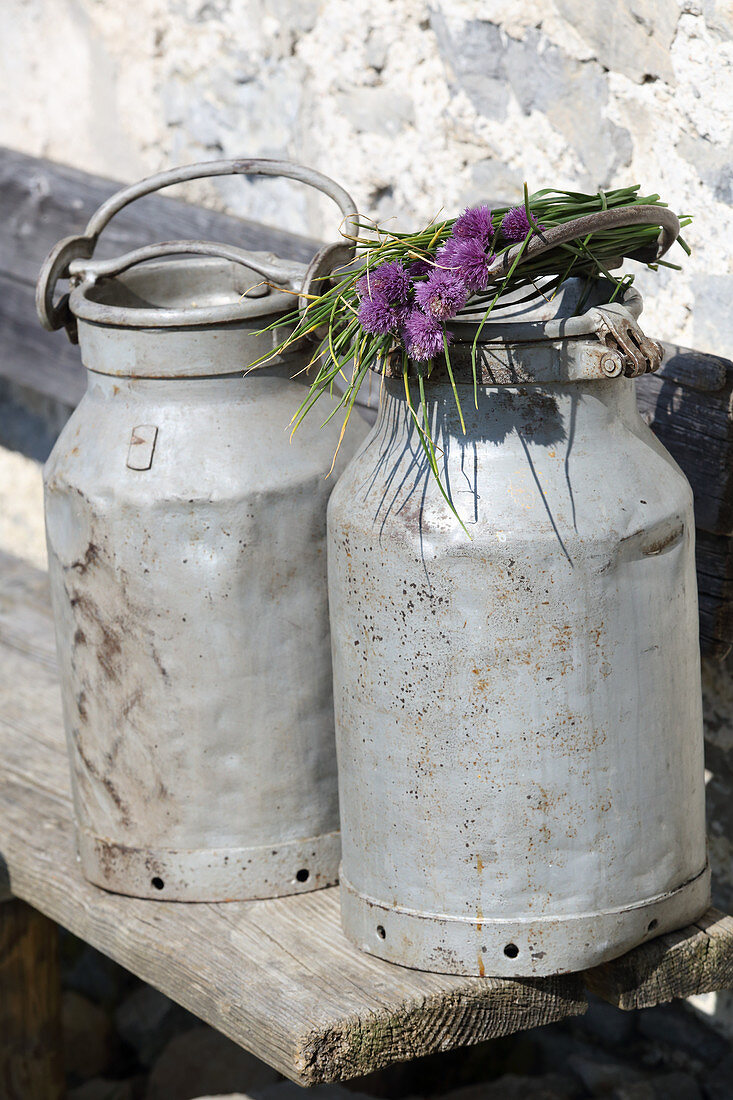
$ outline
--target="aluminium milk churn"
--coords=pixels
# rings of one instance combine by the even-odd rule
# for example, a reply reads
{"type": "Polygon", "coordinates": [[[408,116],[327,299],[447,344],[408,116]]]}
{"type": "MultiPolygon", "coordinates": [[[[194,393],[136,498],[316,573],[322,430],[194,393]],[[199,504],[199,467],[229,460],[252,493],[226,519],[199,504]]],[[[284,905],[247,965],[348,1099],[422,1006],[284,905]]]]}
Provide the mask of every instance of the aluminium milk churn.
{"type": "Polygon", "coordinates": [[[526,976],[568,972],[599,964],[658,934],[683,926],[704,911],[710,899],[704,816],[703,751],[692,494],[683,474],[637,413],[633,376],[659,366],[661,349],[636,326],[642,298],[630,288],[621,303],[602,296],[578,317],[579,283],[568,279],[559,295],[540,309],[514,304],[492,314],[480,335],[478,408],[474,407],[471,349],[477,325],[455,323],[451,359],[467,428],[464,436],[444,363],[437,359],[425,385],[426,405],[442,476],[471,537],[464,534],[432,478],[406,402],[400,363],[384,383],[377,422],[331,496],[329,507],[329,586],[342,834],[342,922],[348,937],[367,952],[410,967],[459,974],[526,976]]]}
{"type": "Polygon", "coordinates": [[[313,185],[335,199],[347,221],[355,210],[348,195],[329,180],[295,164],[240,160],[190,166],[153,177],[112,196],[93,216],[83,237],[67,238],[51,252],[39,280],[38,309],[45,327],[76,329],[89,380],[86,394],[57,441],[44,472],[49,563],[80,857],[85,876],[105,888],[141,897],[195,901],[274,896],[315,889],[336,881],[340,850],[326,579],[326,503],[336,477],[326,479],[338,441],[338,426],[303,425],[288,446],[288,423],[308,391],[303,371],[311,352],[289,352],[246,372],[282,340],[282,334],[261,331],[294,308],[299,289],[349,248],[341,244],[321,249],[309,268],[227,245],[185,240],[149,246],[110,261],[91,260],[97,239],[112,216],[134,199],[172,183],[223,173],[281,175],[313,185]],[[54,283],[70,276],[70,295],[53,305],[54,283]]]}

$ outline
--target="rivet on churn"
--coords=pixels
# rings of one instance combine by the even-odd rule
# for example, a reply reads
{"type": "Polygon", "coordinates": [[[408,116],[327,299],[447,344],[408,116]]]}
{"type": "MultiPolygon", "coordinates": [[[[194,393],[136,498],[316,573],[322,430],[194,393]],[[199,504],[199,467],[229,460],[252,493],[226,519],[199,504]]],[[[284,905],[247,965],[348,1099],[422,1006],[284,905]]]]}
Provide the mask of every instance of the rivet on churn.
{"type": "Polygon", "coordinates": [[[614,353],[606,353],[601,360],[601,368],[604,374],[608,377],[618,377],[623,371],[623,362],[619,355],[614,353]]]}

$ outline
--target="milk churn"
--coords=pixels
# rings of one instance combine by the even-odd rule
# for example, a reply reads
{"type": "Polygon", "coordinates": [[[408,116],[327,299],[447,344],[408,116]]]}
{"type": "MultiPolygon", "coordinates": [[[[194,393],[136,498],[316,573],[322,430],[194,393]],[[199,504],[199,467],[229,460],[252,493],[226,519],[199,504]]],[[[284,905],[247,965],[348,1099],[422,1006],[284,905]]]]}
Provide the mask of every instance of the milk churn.
{"type": "Polygon", "coordinates": [[[438,359],[425,383],[426,406],[442,477],[471,538],[448,509],[429,469],[406,402],[401,367],[385,381],[376,425],[340,480],[329,503],[329,586],[342,830],[341,916],[346,934],[365,951],[410,967],[459,974],[537,976],[588,968],[697,918],[710,901],[704,814],[703,750],[692,495],[685,477],[637,413],[633,376],[658,367],[662,350],[637,327],[642,300],[633,288],[613,304],[602,294],[578,317],[579,284],[569,279],[558,296],[538,309],[515,303],[492,315],[480,336],[476,409],[470,355],[476,324],[453,324],[452,364],[466,424],[463,433],[445,366],[438,359]]]}
{"type": "Polygon", "coordinates": [[[175,241],[141,248],[113,261],[92,260],[98,237],[113,215],[135,198],[181,180],[231,173],[286,176],[315,186],[335,199],[348,222],[355,209],[347,193],[326,178],[293,164],[242,160],[190,166],[153,177],[113,195],[93,216],[83,236],[60,241],[47,260],[38,283],[38,310],[45,327],[76,329],[89,380],[86,394],[57,441],[44,472],[50,574],[81,864],[86,877],[108,889],[141,897],[190,901],[266,897],[311,890],[336,882],[340,849],[326,580],[326,503],[341,466],[328,481],[339,428],[304,424],[288,446],[288,423],[308,391],[303,372],[311,351],[283,353],[248,373],[246,367],[266,356],[284,337],[262,329],[295,307],[297,292],[350,252],[343,244],[322,248],[308,269],[262,253],[200,241],[175,241]],[[53,305],[57,278],[70,277],[70,294],[53,305]]]}

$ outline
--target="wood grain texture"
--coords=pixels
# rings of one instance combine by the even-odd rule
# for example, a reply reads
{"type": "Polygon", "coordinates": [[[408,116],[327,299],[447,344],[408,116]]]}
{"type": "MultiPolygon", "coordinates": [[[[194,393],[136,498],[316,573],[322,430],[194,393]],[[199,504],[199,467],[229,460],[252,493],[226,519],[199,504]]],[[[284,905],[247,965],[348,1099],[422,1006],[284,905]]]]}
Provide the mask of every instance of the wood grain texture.
{"type": "Polygon", "coordinates": [[[711,533],[729,536],[733,533],[733,363],[723,358],[672,345],[665,345],[666,354],[660,371],[637,380],[636,389],[639,410],[657,436],[679,464],[691,484],[695,499],[696,526],[711,533]]]}
{"type": "Polygon", "coordinates": [[[660,372],[636,380],[637,402],[643,417],[686,474],[693,490],[697,531],[696,558],[699,597],[701,653],[722,661],[733,645],[733,484],[733,363],[724,358],[673,345],[665,345],[665,356],[660,372]]]}
{"type": "Polygon", "coordinates": [[[704,655],[722,660],[728,655],[733,641],[733,539],[724,535],[716,535],[698,528],[696,532],[696,562],[698,589],[701,650],[704,655]]]}
{"type": "Polygon", "coordinates": [[[58,955],[58,930],[56,924],[22,901],[12,900],[0,904],[0,1094],[4,1100],[61,1100],[65,1093],[60,1007],[61,994],[58,955]]]}
{"type": "Polygon", "coordinates": [[[267,901],[215,905],[163,903],[126,898],[104,892],[82,879],[75,856],[59,694],[45,575],[16,560],[0,554],[0,852],[7,863],[13,893],[38,908],[299,1083],[311,1084],[357,1076],[397,1061],[473,1043],[586,1011],[580,977],[570,976],[532,981],[451,977],[410,971],[366,956],[349,945],[341,932],[337,889],[267,901]]]}
{"type": "Polygon", "coordinates": [[[624,1010],[650,1007],[678,998],[733,987],[733,918],[711,908],[703,917],[689,927],[646,943],[618,959],[585,973],[588,990],[624,1010]]]}

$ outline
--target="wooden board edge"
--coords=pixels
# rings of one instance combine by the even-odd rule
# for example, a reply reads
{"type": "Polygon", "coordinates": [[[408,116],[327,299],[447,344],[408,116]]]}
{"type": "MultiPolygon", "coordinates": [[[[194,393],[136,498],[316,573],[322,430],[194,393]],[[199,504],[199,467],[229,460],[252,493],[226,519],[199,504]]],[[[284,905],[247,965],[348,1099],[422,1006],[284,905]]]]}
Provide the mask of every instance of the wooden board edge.
{"type": "Polygon", "coordinates": [[[712,907],[694,924],[641,945],[619,958],[585,972],[584,981],[589,992],[625,1011],[651,1007],[679,998],[713,992],[733,986],[733,919],[712,907]]]}
{"type": "Polygon", "coordinates": [[[366,1016],[355,1016],[327,1029],[314,1029],[304,1036],[296,1060],[302,1083],[310,1086],[347,1080],[396,1063],[483,1042],[583,1014],[589,1007],[580,974],[538,979],[467,979],[467,986],[447,996],[443,993],[421,998],[406,1008],[398,1021],[387,1011],[366,1016]]]}

